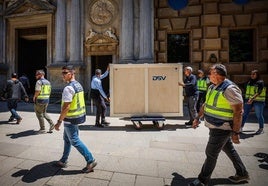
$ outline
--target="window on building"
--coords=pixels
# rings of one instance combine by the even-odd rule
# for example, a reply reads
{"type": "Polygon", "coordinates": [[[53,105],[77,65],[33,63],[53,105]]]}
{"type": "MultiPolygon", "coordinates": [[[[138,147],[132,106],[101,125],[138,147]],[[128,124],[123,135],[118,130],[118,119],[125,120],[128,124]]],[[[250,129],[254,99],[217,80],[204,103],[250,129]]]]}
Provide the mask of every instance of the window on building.
{"type": "Polygon", "coordinates": [[[233,30],[229,31],[229,61],[232,62],[240,62],[253,61],[254,59],[254,41],[253,43],[254,37],[254,30],[252,29],[247,29],[245,30],[233,30]]]}
{"type": "Polygon", "coordinates": [[[168,34],[167,39],[167,57],[168,63],[189,62],[190,62],[189,57],[189,53],[190,49],[189,48],[189,34],[187,33],[183,33],[185,34],[168,34]]]}

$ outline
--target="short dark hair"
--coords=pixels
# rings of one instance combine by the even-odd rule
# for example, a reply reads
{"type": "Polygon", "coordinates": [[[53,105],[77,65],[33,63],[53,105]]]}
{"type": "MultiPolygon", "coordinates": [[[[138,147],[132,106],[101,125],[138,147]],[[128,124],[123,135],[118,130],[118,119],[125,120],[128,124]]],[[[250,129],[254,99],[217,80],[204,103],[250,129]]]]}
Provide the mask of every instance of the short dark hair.
{"type": "Polygon", "coordinates": [[[101,69],[96,69],[95,72],[96,75],[100,75],[102,73],[101,69]]]}
{"type": "Polygon", "coordinates": [[[45,75],[45,74],[44,70],[40,69],[41,70],[36,70],[36,74],[38,74],[45,75]]]}
{"type": "Polygon", "coordinates": [[[62,70],[67,70],[72,73],[75,73],[75,69],[73,65],[66,65],[62,67],[62,70]]]}
{"type": "Polygon", "coordinates": [[[221,64],[216,64],[214,65],[213,65],[211,69],[215,69],[218,75],[219,74],[221,76],[222,76],[226,77],[227,75],[227,71],[225,66],[221,64]]]}
{"type": "Polygon", "coordinates": [[[11,74],[12,79],[13,78],[17,78],[17,76],[18,78],[17,73],[15,73],[15,72],[11,74]]]}

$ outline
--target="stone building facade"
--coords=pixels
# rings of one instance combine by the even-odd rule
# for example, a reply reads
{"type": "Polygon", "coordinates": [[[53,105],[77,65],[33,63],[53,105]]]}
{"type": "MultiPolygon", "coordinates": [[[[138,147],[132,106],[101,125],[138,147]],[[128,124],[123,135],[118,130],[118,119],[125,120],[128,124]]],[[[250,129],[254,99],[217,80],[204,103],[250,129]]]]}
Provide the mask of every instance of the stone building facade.
{"type": "Polygon", "coordinates": [[[256,69],[260,70],[263,79],[268,83],[268,0],[249,0],[247,4],[239,5],[230,0],[188,0],[187,6],[179,10],[172,9],[167,0],[39,0],[0,0],[0,89],[4,84],[11,72],[27,73],[34,86],[34,71],[41,68],[46,70],[47,77],[52,83],[53,89],[57,90],[62,88],[61,67],[69,63],[76,67],[77,79],[82,83],[86,90],[90,90],[90,80],[95,68],[105,69],[109,63],[168,63],[168,34],[189,33],[189,61],[182,61],[186,65],[190,65],[196,70],[200,68],[207,70],[209,66],[214,63],[210,60],[212,54],[216,56],[217,61],[227,66],[230,78],[239,84],[246,81],[251,70],[256,69]],[[254,61],[229,62],[229,29],[244,29],[246,28],[254,29],[254,61]]]}

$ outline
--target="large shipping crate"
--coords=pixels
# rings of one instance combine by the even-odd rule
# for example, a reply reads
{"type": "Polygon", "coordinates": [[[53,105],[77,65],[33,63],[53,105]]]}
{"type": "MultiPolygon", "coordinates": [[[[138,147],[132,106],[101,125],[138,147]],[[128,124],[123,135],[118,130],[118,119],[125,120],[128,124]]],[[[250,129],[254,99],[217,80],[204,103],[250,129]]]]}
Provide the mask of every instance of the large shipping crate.
{"type": "Polygon", "coordinates": [[[183,116],[183,88],[177,84],[182,80],[183,75],[182,64],[110,64],[110,116],[125,117],[129,117],[137,115],[151,115],[174,116],[183,116]]]}

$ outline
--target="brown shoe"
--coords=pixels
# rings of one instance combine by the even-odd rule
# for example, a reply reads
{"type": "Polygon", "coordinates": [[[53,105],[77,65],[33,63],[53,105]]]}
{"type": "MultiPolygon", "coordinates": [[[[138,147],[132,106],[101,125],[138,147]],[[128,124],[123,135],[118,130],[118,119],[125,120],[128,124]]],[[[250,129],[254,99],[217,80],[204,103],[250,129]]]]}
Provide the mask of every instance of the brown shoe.
{"type": "Polygon", "coordinates": [[[94,170],[93,169],[97,164],[98,163],[94,160],[90,163],[88,163],[86,167],[82,169],[82,172],[85,173],[93,172],[94,170]]]}
{"type": "Polygon", "coordinates": [[[17,120],[16,124],[20,124],[20,123],[22,120],[22,118],[21,118],[17,119],[17,120]]]}

